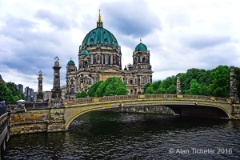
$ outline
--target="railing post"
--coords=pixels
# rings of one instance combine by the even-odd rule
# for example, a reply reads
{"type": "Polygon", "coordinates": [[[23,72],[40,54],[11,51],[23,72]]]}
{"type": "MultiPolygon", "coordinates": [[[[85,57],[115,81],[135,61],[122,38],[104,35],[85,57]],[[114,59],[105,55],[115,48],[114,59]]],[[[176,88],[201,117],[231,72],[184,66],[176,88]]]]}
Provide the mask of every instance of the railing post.
{"type": "Polygon", "coordinates": [[[183,95],[181,94],[177,94],[177,98],[183,98],[183,95]]]}
{"type": "Polygon", "coordinates": [[[180,84],[180,79],[181,78],[177,77],[177,81],[176,84],[177,82],[176,87],[176,93],[177,95],[181,94],[181,84],[180,86],[181,82],[180,84]]]}
{"type": "Polygon", "coordinates": [[[93,102],[99,102],[99,98],[93,98],[93,100],[92,98],[93,102]]]}
{"type": "Polygon", "coordinates": [[[144,99],[145,97],[145,95],[139,95],[140,100],[141,99],[144,99]]]}

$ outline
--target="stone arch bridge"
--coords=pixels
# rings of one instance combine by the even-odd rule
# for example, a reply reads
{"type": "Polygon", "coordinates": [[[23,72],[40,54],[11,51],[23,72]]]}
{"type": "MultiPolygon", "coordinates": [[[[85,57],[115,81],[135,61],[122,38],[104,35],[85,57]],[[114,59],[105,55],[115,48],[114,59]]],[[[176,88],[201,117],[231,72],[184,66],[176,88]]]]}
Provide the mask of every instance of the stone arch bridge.
{"type": "Polygon", "coordinates": [[[58,131],[63,131],[67,130],[73,120],[80,115],[92,111],[97,110],[101,110],[113,108],[118,108],[120,103],[124,103],[124,107],[141,106],[166,106],[170,108],[177,114],[181,116],[199,116],[213,118],[240,119],[240,104],[232,104],[231,100],[226,98],[210,97],[206,96],[190,95],[164,94],[157,94],[155,95],[135,95],[113,96],[104,97],[96,98],[83,98],[65,101],[63,107],[54,106],[37,109],[31,108],[27,108],[27,112],[12,112],[10,115],[10,134],[17,134],[26,133],[41,132],[45,131],[49,132],[58,131]]]}

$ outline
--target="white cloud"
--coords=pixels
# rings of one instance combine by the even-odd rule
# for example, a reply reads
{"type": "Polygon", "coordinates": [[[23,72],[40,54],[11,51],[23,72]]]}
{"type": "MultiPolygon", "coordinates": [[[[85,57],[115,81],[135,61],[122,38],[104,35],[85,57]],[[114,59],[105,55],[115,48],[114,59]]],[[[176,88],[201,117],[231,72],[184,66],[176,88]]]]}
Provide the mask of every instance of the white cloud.
{"type": "Polygon", "coordinates": [[[81,1],[71,0],[34,0],[12,1],[0,1],[0,41],[1,45],[0,52],[0,73],[5,80],[23,84],[32,88],[37,89],[37,74],[39,70],[43,70],[44,80],[43,90],[51,90],[53,70],[52,71],[53,59],[56,55],[60,58],[61,72],[61,84],[65,84],[66,65],[71,57],[77,66],[78,48],[86,34],[96,26],[98,11],[100,7],[104,27],[114,34],[122,48],[122,60],[123,67],[132,62],[132,54],[141,37],[150,51],[151,55],[151,62],[153,69],[153,80],[163,79],[181,72],[186,72],[187,69],[194,68],[212,69],[219,65],[230,65],[239,66],[240,62],[240,58],[239,54],[240,50],[240,25],[238,15],[240,15],[240,11],[238,7],[240,3],[238,0],[198,0],[194,1],[190,0],[183,0],[179,1],[173,0],[166,1],[162,0],[157,1],[153,0],[143,1],[145,0],[123,1],[117,0],[91,1],[85,0],[81,1]],[[116,25],[119,23],[124,25],[116,25]]]}

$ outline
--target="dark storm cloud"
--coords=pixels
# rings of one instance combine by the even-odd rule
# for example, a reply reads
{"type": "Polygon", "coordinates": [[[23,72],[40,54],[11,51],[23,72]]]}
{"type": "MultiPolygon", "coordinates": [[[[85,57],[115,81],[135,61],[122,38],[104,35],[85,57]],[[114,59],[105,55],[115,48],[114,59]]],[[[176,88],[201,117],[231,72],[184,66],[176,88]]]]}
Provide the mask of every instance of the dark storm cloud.
{"type": "Polygon", "coordinates": [[[156,15],[149,9],[146,2],[142,0],[136,0],[134,1],[122,1],[108,2],[102,3],[101,2],[100,7],[104,16],[103,21],[103,22],[107,20],[107,25],[115,29],[123,34],[127,35],[131,35],[135,37],[143,37],[150,33],[153,30],[157,28],[157,29],[161,29],[160,21],[156,15]]]}
{"type": "Polygon", "coordinates": [[[228,36],[207,36],[209,35],[205,36],[201,35],[202,36],[192,36],[191,38],[187,38],[186,41],[187,45],[191,48],[196,49],[203,49],[211,47],[213,47],[223,44],[228,43],[232,41],[230,37],[228,36]]]}
{"type": "Polygon", "coordinates": [[[68,19],[65,19],[67,18],[59,15],[58,15],[46,10],[39,10],[38,12],[37,10],[36,17],[41,19],[46,20],[52,25],[58,28],[59,29],[70,29],[70,24],[71,24],[68,19]]]}

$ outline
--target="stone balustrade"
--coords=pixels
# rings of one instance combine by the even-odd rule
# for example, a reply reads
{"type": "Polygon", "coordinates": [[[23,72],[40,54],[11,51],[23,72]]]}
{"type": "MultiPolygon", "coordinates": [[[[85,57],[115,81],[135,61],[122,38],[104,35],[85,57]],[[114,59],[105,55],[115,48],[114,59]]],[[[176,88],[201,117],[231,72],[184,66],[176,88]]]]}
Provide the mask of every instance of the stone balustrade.
{"type": "Polygon", "coordinates": [[[158,98],[165,99],[172,99],[177,98],[190,99],[194,100],[193,99],[200,101],[216,101],[229,102],[230,104],[230,99],[218,97],[209,96],[195,95],[191,95],[183,94],[185,95],[169,94],[146,94],[144,95],[128,95],[110,96],[99,97],[89,98],[77,98],[72,100],[68,100],[64,101],[64,105],[67,106],[79,104],[86,103],[105,102],[112,101],[125,100],[144,99],[160,99],[158,98]]]}

